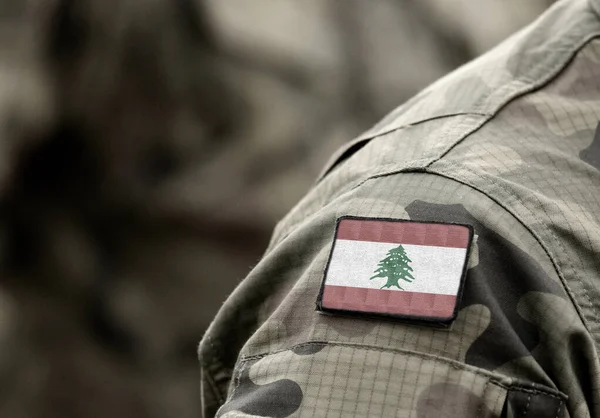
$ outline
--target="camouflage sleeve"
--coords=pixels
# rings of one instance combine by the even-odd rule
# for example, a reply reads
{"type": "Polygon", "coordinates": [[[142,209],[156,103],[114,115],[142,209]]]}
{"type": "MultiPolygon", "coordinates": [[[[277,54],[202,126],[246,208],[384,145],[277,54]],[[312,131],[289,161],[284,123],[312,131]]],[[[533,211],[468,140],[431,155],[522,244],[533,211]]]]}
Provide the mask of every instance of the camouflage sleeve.
{"type": "Polygon", "coordinates": [[[341,187],[324,199],[316,188],[277,229],[277,237],[259,264],[230,297],[200,345],[205,416],[234,417],[394,416],[403,417],[568,417],[586,411],[588,360],[596,357],[594,346],[548,255],[528,227],[492,198],[451,178],[425,172],[403,172],[370,178],[354,187],[341,187]],[[346,215],[407,220],[470,224],[474,231],[464,289],[452,327],[445,329],[398,321],[324,315],[314,309],[334,237],[336,219],[346,215]]]}

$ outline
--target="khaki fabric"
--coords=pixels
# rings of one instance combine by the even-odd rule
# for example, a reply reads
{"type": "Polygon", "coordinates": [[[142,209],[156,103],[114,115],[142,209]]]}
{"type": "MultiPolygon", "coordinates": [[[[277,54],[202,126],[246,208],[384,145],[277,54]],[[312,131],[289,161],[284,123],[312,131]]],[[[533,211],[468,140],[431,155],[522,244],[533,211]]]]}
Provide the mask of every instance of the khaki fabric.
{"type": "Polygon", "coordinates": [[[239,417],[367,416],[430,417],[600,417],[600,364],[597,352],[600,336],[600,136],[594,136],[600,117],[600,2],[561,1],[534,23],[494,50],[429,87],[337,153],[307,196],[279,223],[263,259],[227,300],[200,345],[203,408],[206,416],[239,417]],[[322,315],[314,308],[333,238],[336,219],[345,215],[472,224],[475,233],[464,290],[457,318],[449,330],[398,322],[322,315]]]}

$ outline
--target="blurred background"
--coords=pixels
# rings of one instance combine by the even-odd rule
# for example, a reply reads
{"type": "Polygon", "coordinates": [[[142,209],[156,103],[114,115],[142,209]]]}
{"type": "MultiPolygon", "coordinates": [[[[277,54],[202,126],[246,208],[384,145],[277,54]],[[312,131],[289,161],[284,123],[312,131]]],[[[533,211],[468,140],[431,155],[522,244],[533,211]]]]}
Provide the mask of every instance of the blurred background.
{"type": "Polygon", "coordinates": [[[330,154],[429,83],[489,49],[537,17],[552,1],[546,0],[68,0],[0,0],[0,176],[0,413],[0,417],[199,417],[197,343],[224,299],[260,258],[275,222],[307,191],[330,154]]]}

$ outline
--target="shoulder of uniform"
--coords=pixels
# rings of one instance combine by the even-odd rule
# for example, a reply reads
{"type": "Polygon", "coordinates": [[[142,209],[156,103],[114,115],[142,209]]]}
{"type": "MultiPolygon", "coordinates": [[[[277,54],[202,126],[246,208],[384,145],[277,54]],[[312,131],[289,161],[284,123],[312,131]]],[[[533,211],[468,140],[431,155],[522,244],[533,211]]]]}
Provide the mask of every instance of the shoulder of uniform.
{"type": "Polygon", "coordinates": [[[536,21],[479,58],[467,64],[428,87],[416,96],[392,112],[372,128],[360,136],[359,140],[381,135],[406,126],[443,117],[465,114],[492,116],[507,103],[516,98],[535,90],[542,88],[558,75],[580,49],[593,38],[600,36],[600,22],[598,17],[585,0],[558,2],[536,21]]]}

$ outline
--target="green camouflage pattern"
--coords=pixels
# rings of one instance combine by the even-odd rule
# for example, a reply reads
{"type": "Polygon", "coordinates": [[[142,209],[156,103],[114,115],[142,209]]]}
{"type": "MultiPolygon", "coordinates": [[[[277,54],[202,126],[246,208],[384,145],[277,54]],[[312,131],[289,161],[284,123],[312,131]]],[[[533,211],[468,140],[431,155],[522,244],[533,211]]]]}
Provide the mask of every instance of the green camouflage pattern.
{"type": "Polygon", "coordinates": [[[356,416],[417,417],[600,417],[600,364],[597,351],[600,337],[600,139],[594,135],[600,116],[600,1],[560,1],[537,21],[489,53],[442,79],[390,114],[382,122],[337,153],[307,196],[279,223],[263,259],[227,300],[200,344],[202,400],[205,417],[351,417],[356,416]],[[324,315],[314,309],[332,241],[336,219],[345,215],[471,224],[475,232],[459,314],[450,329],[437,329],[408,323],[324,315]]]}

